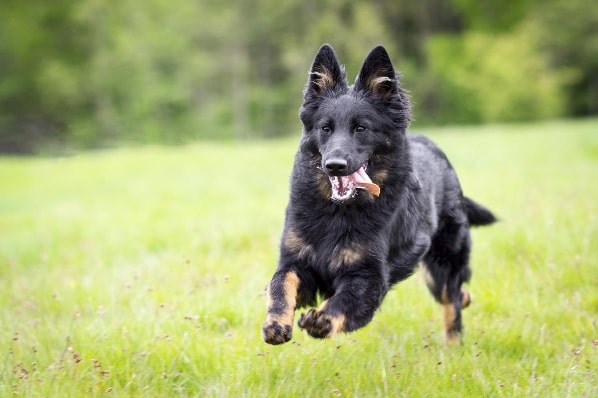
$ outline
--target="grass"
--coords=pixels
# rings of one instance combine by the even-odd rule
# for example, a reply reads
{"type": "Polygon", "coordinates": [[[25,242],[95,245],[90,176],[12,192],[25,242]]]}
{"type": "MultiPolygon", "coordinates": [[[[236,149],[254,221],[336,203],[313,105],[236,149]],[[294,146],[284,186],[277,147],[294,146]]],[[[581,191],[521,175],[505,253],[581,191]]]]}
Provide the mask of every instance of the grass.
{"type": "Polygon", "coordinates": [[[464,314],[466,333],[464,345],[450,348],[443,343],[439,307],[432,301],[419,274],[394,288],[369,327],[328,341],[316,341],[296,330],[292,343],[272,348],[261,341],[260,331],[265,313],[264,288],[274,270],[288,188],[288,179],[297,139],[270,142],[199,144],[178,148],[149,147],[92,152],[66,158],[0,158],[0,396],[121,396],[194,396],[235,397],[340,396],[471,397],[487,396],[590,397],[598,394],[598,120],[424,130],[445,149],[459,173],[465,192],[497,213],[503,221],[493,226],[474,230],[473,276],[470,286],[475,302],[464,314]]]}

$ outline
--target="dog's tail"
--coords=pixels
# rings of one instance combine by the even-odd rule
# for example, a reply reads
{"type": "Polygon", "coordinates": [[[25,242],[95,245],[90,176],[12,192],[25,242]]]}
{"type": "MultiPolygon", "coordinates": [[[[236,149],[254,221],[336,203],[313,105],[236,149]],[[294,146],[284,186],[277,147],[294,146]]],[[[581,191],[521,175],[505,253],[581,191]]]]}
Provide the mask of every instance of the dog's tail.
{"type": "Polygon", "coordinates": [[[467,216],[471,226],[479,226],[488,225],[493,223],[497,221],[497,219],[492,212],[469,198],[464,197],[464,204],[467,216]]]}

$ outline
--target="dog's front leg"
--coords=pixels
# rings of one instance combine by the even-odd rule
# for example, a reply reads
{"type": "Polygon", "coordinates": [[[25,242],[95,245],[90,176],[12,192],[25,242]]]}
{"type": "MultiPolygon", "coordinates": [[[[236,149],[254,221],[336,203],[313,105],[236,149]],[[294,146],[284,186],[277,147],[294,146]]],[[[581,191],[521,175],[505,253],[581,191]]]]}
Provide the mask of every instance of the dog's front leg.
{"type": "Polygon", "coordinates": [[[300,281],[298,276],[293,270],[279,270],[274,275],[267,289],[267,293],[268,304],[266,320],[263,326],[262,332],[262,336],[265,342],[274,345],[285,343],[291,339],[294,316],[294,312],[297,304],[297,300],[300,281]]]}
{"type": "Polygon", "coordinates": [[[337,279],[334,295],[326,300],[316,309],[311,309],[305,314],[301,314],[298,324],[300,328],[304,329],[314,338],[329,338],[340,332],[349,332],[362,327],[370,322],[375,312],[380,305],[388,288],[382,275],[370,275],[360,276],[349,276],[337,279]]]}

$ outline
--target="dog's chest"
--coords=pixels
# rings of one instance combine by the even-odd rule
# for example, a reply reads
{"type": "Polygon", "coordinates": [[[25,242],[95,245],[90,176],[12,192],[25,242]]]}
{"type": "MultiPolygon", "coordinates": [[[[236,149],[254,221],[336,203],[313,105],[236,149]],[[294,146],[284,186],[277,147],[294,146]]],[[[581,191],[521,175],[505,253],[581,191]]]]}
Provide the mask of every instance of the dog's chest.
{"type": "Polygon", "coordinates": [[[381,238],[375,234],[368,234],[357,227],[345,228],[333,224],[323,225],[316,229],[298,228],[287,228],[283,242],[284,247],[296,256],[300,262],[314,268],[319,269],[326,273],[336,273],[342,268],[357,266],[367,261],[373,250],[373,245],[379,245],[381,238]]]}

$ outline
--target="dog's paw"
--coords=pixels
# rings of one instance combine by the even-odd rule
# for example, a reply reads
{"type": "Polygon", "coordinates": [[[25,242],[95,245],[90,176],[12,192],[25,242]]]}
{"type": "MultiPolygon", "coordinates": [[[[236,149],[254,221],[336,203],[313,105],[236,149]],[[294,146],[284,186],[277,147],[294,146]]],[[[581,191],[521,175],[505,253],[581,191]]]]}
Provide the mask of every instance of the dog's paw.
{"type": "Polygon", "coordinates": [[[464,309],[468,307],[471,304],[472,300],[472,295],[468,291],[463,288],[461,290],[461,305],[462,309],[464,309]]]}
{"type": "Polygon", "coordinates": [[[320,338],[330,338],[343,329],[344,320],[344,316],[341,315],[337,316],[332,316],[314,309],[312,309],[306,313],[308,314],[301,314],[298,325],[301,329],[305,329],[311,337],[320,338]]]}
{"type": "Polygon", "coordinates": [[[282,344],[288,342],[292,337],[292,325],[282,325],[275,321],[269,323],[265,323],[262,329],[262,336],[264,341],[269,344],[276,345],[282,344]]]}

